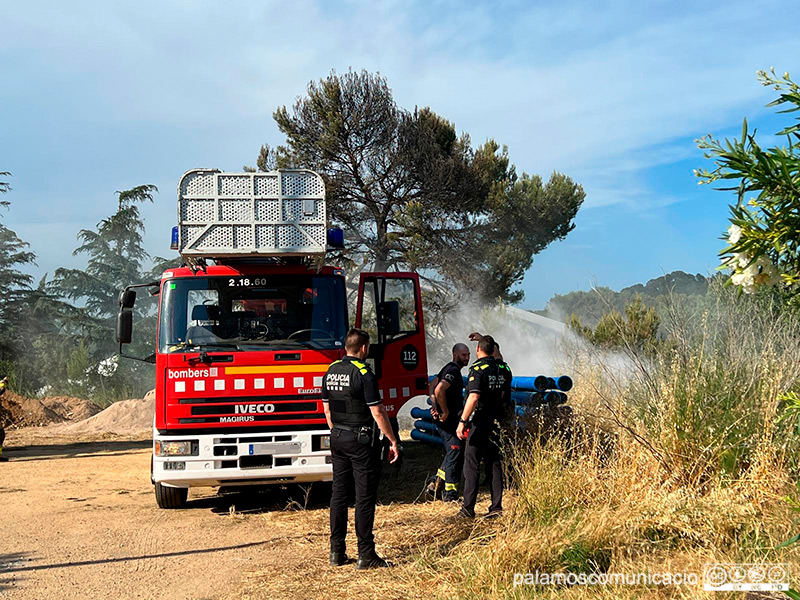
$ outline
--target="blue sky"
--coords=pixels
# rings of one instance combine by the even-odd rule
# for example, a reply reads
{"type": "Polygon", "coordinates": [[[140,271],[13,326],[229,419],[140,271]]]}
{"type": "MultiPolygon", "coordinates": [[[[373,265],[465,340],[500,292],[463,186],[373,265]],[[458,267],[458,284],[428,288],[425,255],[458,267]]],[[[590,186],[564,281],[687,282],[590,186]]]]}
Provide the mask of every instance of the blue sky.
{"type": "Polygon", "coordinates": [[[77,2],[26,2],[0,4],[0,170],[12,172],[11,210],[1,216],[38,253],[37,277],[60,266],[83,266],[85,258],[72,256],[79,228],[91,228],[115,209],[114,191],[149,182],[160,187],[156,203],[145,208],[147,250],[168,257],[169,231],[176,220],[175,191],[179,176],[192,167],[215,167],[234,172],[254,162],[260,145],[284,141],[270,115],[278,105],[291,105],[311,80],[351,68],[378,71],[387,77],[400,107],[428,106],[453,122],[477,144],[490,137],[507,146],[517,169],[546,176],[558,169],[584,185],[588,195],[571,234],[539,254],[523,283],[526,308],[541,308],[552,295],[599,284],[618,289],[675,270],[706,273],[715,267],[730,196],[697,185],[691,170],[705,165],[693,141],[702,135],[737,136],[744,116],[766,134],[778,130],[781,121],[764,108],[774,92],[757,84],[755,70],[771,67],[800,76],[800,38],[796,31],[800,8],[796,2],[488,2],[77,2]]]}

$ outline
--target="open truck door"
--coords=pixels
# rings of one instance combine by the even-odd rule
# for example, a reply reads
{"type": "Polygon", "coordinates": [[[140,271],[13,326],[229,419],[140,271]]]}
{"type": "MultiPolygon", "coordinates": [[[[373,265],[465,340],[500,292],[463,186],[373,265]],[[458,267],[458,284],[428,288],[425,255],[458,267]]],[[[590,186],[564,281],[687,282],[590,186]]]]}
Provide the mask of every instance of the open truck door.
{"type": "Polygon", "coordinates": [[[369,332],[371,339],[370,359],[373,363],[378,380],[381,397],[390,418],[395,419],[400,408],[412,397],[427,394],[428,385],[426,344],[420,284],[418,274],[405,272],[386,273],[361,273],[360,278],[355,326],[369,332]]]}

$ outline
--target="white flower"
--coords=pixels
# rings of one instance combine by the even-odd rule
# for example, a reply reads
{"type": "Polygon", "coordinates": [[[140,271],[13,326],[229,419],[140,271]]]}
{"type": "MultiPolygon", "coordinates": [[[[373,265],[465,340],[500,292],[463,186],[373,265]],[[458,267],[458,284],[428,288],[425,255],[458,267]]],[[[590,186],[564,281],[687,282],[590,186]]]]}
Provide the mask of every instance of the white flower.
{"type": "Polygon", "coordinates": [[[750,275],[744,272],[740,271],[735,273],[731,276],[731,280],[733,284],[740,286],[752,285],[752,279],[750,275]]]}
{"type": "Polygon", "coordinates": [[[119,363],[117,354],[110,357],[100,362],[97,367],[97,371],[101,376],[105,377],[109,377],[113,375],[117,369],[119,363]]]}
{"type": "Polygon", "coordinates": [[[776,266],[772,264],[768,257],[763,255],[759,257],[749,265],[751,259],[746,255],[742,253],[737,253],[730,258],[727,263],[735,271],[731,278],[732,283],[742,288],[744,292],[750,294],[754,293],[759,286],[772,286],[778,284],[781,280],[780,273],[776,266]],[[738,262],[738,268],[733,264],[738,262]]]}
{"type": "Polygon", "coordinates": [[[737,261],[740,268],[745,268],[750,263],[751,259],[747,254],[743,253],[735,253],[733,256],[736,261],[737,261]]]}
{"type": "Polygon", "coordinates": [[[761,255],[753,265],[760,267],[760,271],[758,275],[754,277],[754,280],[757,284],[769,286],[775,285],[781,281],[780,273],[776,266],[771,263],[768,257],[761,255]]]}
{"type": "Polygon", "coordinates": [[[742,230],[738,225],[732,224],[728,229],[728,241],[731,246],[739,242],[741,238],[742,230]]]}

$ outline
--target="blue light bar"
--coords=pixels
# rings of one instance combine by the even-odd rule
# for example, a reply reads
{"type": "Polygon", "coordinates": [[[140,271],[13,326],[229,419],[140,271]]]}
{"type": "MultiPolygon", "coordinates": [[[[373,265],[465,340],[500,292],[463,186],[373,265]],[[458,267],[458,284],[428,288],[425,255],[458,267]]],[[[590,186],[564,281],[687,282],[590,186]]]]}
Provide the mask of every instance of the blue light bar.
{"type": "Polygon", "coordinates": [[[329,247],[337,249],[344,249],[344,234],[342,229],[338,228],[331,228],[327,230],[327,243],[329,247]]]}
{"type": "Polygon", "coordinates": [[[173,226],[171,234],[171,242],[170,249],[175,250],[179,250],[178,230],[178,226],[173,226]]]}

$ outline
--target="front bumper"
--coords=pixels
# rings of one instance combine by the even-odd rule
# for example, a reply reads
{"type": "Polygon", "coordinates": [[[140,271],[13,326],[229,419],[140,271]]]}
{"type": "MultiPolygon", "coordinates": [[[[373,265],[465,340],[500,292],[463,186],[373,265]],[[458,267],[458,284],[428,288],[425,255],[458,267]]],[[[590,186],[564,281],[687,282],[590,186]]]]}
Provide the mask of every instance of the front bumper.
{"type": "Polygon", "coordinates": [[[241,434],[220,434],[165,436],[154,432],[154,449],[156,441],[198,440],[198,456],[157,457],[154,450],[152,478],[154,482],[173,487],[192,487],[234,485],[257,485],[330,481],[333,477],[329,450],[319,448],[320,436],[329,436],[330,430],[313,431],[241,434]]]}

